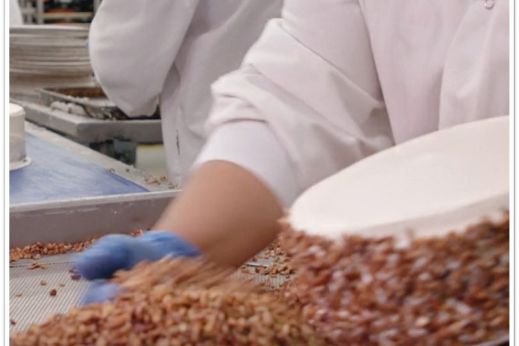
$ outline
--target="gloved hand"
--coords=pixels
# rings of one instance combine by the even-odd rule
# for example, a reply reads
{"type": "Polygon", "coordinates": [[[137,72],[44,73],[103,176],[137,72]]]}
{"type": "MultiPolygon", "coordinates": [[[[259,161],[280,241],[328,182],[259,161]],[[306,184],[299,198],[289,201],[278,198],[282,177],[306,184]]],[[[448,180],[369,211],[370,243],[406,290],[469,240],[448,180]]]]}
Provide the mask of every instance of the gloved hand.
{"type": "Polygon", "coordinates": [[[103,279],[110,278],[114,272],[120,269],[130,269],[139,262],[146,260],[151,261],[158,260],[166,256],[177,257],[192,257],[200,255],[198,249],[173,233],[165,231],[150,231],[139,237],[133,237],[126,235],[110,235],[100,238],[94,245],[77,256],[74,261],[74,266],[81,276],[89,280],[96,280],[90,287],[82,303],[99,302],[114,298],[118,291],[118,287],[113,284],[106,284],[103,279]]]}

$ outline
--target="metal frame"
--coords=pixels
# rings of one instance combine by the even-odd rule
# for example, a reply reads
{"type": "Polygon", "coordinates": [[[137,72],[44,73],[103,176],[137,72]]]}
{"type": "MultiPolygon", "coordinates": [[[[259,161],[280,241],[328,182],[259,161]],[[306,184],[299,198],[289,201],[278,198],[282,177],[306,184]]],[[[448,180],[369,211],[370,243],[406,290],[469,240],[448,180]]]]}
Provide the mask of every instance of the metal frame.
{"type": "Polygon", "coordinates": [[[10,247],[19,247],[38,242],[77,242],[110,233],[127,233],[137,229],[150,229],[168,204],[179,192],[178,190],[165,191],[104,197],[84,198],[79,199],[46,203],[33,203],[14,206],[10,208],[10,247]]]}
{"type": "Polygon", "coordinates": [[[118,121],[94,119],[84,116],[66,113],[59,110],[55,110],[43,105],[14,99],[12,102],[21,105],[25,111],[27,120],[62,134],[76,141],[83,143],[94,143],[117,139],[132,141],[141,144],[162,144],[162,136],[161,123],[160,119],[146,120],[116,120],[118,121]]]}

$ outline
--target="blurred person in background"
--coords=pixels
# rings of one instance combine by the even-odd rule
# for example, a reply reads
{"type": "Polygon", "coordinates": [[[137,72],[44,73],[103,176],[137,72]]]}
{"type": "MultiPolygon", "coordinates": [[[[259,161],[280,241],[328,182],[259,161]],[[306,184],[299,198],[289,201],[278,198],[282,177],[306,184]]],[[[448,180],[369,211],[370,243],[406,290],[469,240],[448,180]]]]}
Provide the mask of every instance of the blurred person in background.
{"type": "MultiPolygon", "coordinates": [[[[268,245],[280,231],[277,221],[301,192],[323,179],[374,153],[428,133],[471,121],[509,114],[509,1],[443,1],[411,0],[398,2],[371,0],[285,0],[281,18],[269,22],[260,38],[247,54],[240,69],[221,78],[213,85],[214,103],[208,124],[210,136],[181,195],[174,200],[151,231],[137,238],[121,235],[107,235],[77,258],[76,265],[86,279],[109,278],[117,269],[128,269],[141,260],[155,260],[165,256],[195,256],[201,254],[222,265],[238,266],[268,245]]],[[[113,287],[100,285],[89,292],[86,301],[98,301],[112,297],[118,290],[113,287]]]]}
{"type": "Polygon", "coordinates": [[[129,116],[153,115],[160,105],[163,138],[170,181],[181,185],[205,141],[203,125],[208,116],[212,102],[210,86],[218,77],[238,68],[246,52],[259,36],[268,20],[280,15],[282,0],[123,0],[103,0],[92,23],[89,38],[89,47],[92,65],[97,79],[108,97],[129,116]]]}

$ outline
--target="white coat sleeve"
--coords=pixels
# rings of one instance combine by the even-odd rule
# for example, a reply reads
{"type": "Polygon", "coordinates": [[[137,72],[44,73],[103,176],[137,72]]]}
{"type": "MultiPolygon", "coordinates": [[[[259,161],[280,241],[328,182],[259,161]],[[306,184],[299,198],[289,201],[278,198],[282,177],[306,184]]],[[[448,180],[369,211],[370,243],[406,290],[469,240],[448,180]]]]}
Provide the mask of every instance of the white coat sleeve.
{"type": "MultiPolygon", "coordinates": [[[[294,169],[284,174],[292,174],[300,192],[311,185],[370,154],[385,148],[393,144],[391,130],[376,73],[368,34],[359,1],[319,0],[286,0],[281,19],[271,20],[258,42],[253,46],[245,58],[241,69],[222,78],[213,85],[215,100],[208,124],[210,134],[231,123],[251,120],[264,122],[276,137],[294,169]]],[[[272,172],[263,174],[260,180],[269,181],[280,166],[272,163],[267,159],[254,165],[263,165],[269,169],[251,171],[272,172]]],[[[247,168],[250,163],[240,158],[241,154],[225,153],[227,159],[247,168]]],[[[276,196],[286,195],[284,186],[278,184],[273,189],[276,196]]],[[[212,157],[217,159],[223,153],[213,152],[212,157]]],[[[264,150],[260,145],[255,150],[264,150]]]]}
{"type": "Polygon", "coordinates": [[[298,186],[294,179],[295,174],[288,155],[281,144],[271,130],[264,122],[256,121],[238,121],[229,123],[217,128],[209,138],[193,167],[196,168],[203,163],[215,160],[229,161],[239,165],[257,177],[277,198],[281,205],[288,208],[299,192],[298,186]]]}
{"type": "Polygon", "coordinates": [[[89,43],[89,49],[92,66],[97,79],[109,98],[128,115],[148,115],[154,112],[158,104],[158,99],[167,76],[172,67],[187,30],[192,20],[198,1],[194,0],[104,0],[98,10],[90,28],[89,43]]]}

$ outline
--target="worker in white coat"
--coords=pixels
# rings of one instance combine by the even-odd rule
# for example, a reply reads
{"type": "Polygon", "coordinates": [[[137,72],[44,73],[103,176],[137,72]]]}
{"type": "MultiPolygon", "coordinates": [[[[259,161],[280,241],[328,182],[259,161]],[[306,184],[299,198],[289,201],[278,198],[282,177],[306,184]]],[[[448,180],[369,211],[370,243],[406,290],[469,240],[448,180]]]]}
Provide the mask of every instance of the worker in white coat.
{"type": "Polygon", "coordinates": [[[129,116],[152,115],[160,104],[163,138],[166,151],[169,178],[179,186],[205,142],[203,126],[208,116],[212,102],[210,86],[218,77],[238,68],[246,52],[258,37],[269,19],[280,16],[282,0],[192,0],[188,1],[170,0],[103,0],[92,23],[89,38],[89,47],[92,65],[97,79],[109,98],[129,116]]]}
{"type": "MultiPolygon", "coordinates": [[[[112,235],[104,238],[78,258],[77,264],[82,273],[89,279],[108,277],[119,268],[129,268],[142,259],[154,260],[165,255],[184,256],[202,254],[221,264],[239,265],[270,243],[279,231],[278,221],[284,210],[305,188],[373,153],[424,134],[474,120],[508,114],[509,98],[509,6],[506,0],[407,1],[349,0],[286,0],[280,19],[271,20],[258,41],[248,53],[240,69],[220,79],[213,87],[215,102],[208,126],[210,138],[182,195],[172,203],[155,226],[155,230],[139,238],[112,235]],[[104,265],[106,270],[96,269],[104,265]]],[[[104,287],[91,291],[90,299],[101,300],[108,298],[117,291],[104,287]]]]}

